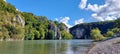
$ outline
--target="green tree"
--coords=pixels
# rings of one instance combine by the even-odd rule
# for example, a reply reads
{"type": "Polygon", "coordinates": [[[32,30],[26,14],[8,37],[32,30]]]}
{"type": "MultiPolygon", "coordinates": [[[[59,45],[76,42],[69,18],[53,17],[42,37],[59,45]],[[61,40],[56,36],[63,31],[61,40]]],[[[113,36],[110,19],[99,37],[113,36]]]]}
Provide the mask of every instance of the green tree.
{"type": "Polygon", "coordinates": [[[120,34],[120,28],[114,28],[111,30],[114,34],[114,36],[119,36],[120,34]]]}
{"type": "Polygon", "coordinates": [[[9,24],[5,26],[7,27],[5,28],[7,28],[9,32],[10,38],[17,39],[23,39],[24,37],[24,31],[26,31],[22,28],[20,27],[22,26],[18,25],[15,27],[13,25],[9,24]]]}
{"type": "Polygon", "coordinates": [[[35,36],[34,38],[35,33],[34,35],[35,30],[33,29],[30,30],[30,35],[29,40],[34,40],[35,36]]]}
{"type": "Polygon", "coordinates": [[[3,34],[2,33],[0,30],[0,39],[1,39],[3,34]]]}
{"type": "Polygon", "coordinates": [[[115,27],[120,28],[120,19],[119,17],[116,21],[115,19],[115,27]]]}
{"type": "Polygon", "coordinates": [[[74,37],[72,35],[64,30],[62,31],[61,32],[61,38],[64,39],[72,39],[74,37]]]}
{"type": "Polygon", "coordinates": [[[34,33],[35,39],[39,39],[40,38],[40,34],[39,31],[35,30],[34,33]]]}
{"type": "Polygon", "coordinates": [[[40,39],[44,39],[45,37],[45,32],[43,28],[39,27],[40,39]]]}
{"type": "Polygon", "coordinates": [[[113,28],[112,30],[115,34],[120,33],[120,28],[113,28]]]}
{"type": "Polygon", "coordinates": [[[48,30],[48,34],[47,39],[54,39],[55,37],[55,32],[52,30],[48,30]]]}
{"type": "Polygon", "coordinates": [[[26,25],[25,28],[25,40],[28,40],[30,35],[30,29],[31,29],[29,25],[26,25]]]}
{"type": "Polygon", "coordinates": [[[113,31],[109,31],[106,33],[106,37],[114,37],[114,32],[113,31]]]}
{"type": "Polygon", "coordinates": [[[0,22],[0,40],[2,36],[2,24],[4,23],[0,22]]]}
{"type": "Polygon", "coordinates": [[[105,38],[101,33],[101,32],[97,27],[95,30],[94,28],[91,32],[91,35],[94,41],[98,41],[106,39],[105,38]]]}
{"type": "Polygon", "coordinates": [[[9,34],[8,30],[4,27],[2,27],[2,29],[0,33],[1,33],[0,37],[4,39],[5,39],[9,38],[9,34]],[[1,37],[1,35],[2,35],[2,36],[1,37]]]}
{"type": "Polygon", "coordinates": [[[16,37],[18,39],[23,39],[25,37],[24,33],[24,29],[18,26],[19,27],[15,27],[16,37]]]}

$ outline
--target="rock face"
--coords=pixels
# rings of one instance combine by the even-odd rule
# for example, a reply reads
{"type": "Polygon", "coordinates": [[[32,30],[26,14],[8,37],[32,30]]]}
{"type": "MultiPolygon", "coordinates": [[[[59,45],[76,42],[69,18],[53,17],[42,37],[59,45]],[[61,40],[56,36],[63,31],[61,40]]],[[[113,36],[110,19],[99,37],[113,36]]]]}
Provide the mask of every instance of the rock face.
{"type": "Polygon", "coordinates": [[[61,28],[61,29],[66,31],[69,32],[69,28],[65,25],[61,25],[57,27],[61,28]]]}
{"type": "Polygon", "coordinates": [[[99,42],[89,50],[87,54],[120,54],[120,43],[116,42],[119,40],[120,40],[120,38],[116,38],[102,42],[99,43],[99,42]]]}
{"type": "Polygon", "coordinates": [[[69,29],[65,24],[61,23],[59,23],[58,25],[57,23],[58,31],[57,33],[60,35],[57,35],[57,39],[61,39],[61,31],[64,30],[69,33],[69,29]]]}
{"type": "Polygon", "coordinates": [[[48,30],[50,30],[54,31],[55,35],[54,33],[55,37],[55,39],[61,39],[61,31],[64,30],[68,32],[69,32],[69,28],[65,25],[61,23],[56,24],[53,22],[49,21],[48,28],[48,30]]]}
{"type": "MultiPolygon", "coordinates": [[[[20,17],[22,16],[16,15],[14,19],[14,21],[16,21],[21,24],[21,26],[23,29],[25,25],[25,21],[20,17]]],[[[14,24],[14,26],[15,26],[15,25],[14,24]]]]}
{"type": "Polygon", "coordinates": [[[71,28],[70,29],[70,33],[73,35],[74,39],[91,39],[90,33],[92,29],[99,28],[101,30],[102,34],[105,34],[106,33],[108,29],[110,29],[114,28],[114,24],[116,24],[112,21],[108,22],[110,21],[105,21],[107,22],[100,22],[86,23],[77,25],[71,28]]]}
{"type": "Polygon", "coordinates": [[[52,30],[53,30],[55,34],[53,35],[55,35],[55,39],[60,39],[61,35],[59,28],[52,22],[50,20],[48,26],[49,28],[47,29],[52,30]]]}
{"type": "Polygon", "coordinates": [[[69,32],[69,28],[63,23],[59,23],[57,26],[60,30],[65,30],[65,31],[69,32]]]}

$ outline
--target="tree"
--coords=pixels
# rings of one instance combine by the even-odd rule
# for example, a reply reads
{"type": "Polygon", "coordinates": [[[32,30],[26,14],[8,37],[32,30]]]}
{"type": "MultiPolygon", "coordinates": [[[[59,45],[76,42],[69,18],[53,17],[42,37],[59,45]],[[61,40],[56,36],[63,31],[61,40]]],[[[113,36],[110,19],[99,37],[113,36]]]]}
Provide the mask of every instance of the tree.
{"type": "Polygon", "coordinates": [[[120,28],[114,28],[111,30],[115,33],[120,33],[120,28]]]}
{"type": "Polygon", "coordinates": [[[0,22],[0,40],[2,36],[2,22],[0,22]]]}
{"type": "Polygon", "coordinates": [[[61,32],[61,38],[64,39],[72,39],[73,37],[71,34],[64,30],[62,31],[61,32]]]}
{"type": "Polygon", "coordinates": [[[106,39],[105,38],[101,33],[101,32],[97,27],[95,30],[94,28],[91,32],[91,35],[94,41],[98,41],[106,39]]]}
{"type": "Polygon", "coordinates": [[[120,36],[120,28],[114,28],[111,30],[114,34],[114,36],[120,36]]]}
{"type": "Polygon", "coordinates": [[[29,38],[30,40],[34,40],[35,36],[34,38],[34,31],[36,30],[32,29],[30,31],[30,37],[29,38]]]}
{"type": "Polygon", "coordinates": [[[23,39],[25,35],[24,34],[24,29],[18,26],[19,27],[15,27],[15,30],[16,34],[15,34],[17,39],[23,39]]]}
{"type": "Polygon", "coordinates": [[[39,27],[39,30],[38,30],[40,34],[39,38],[42,39],[46,38],[45,37],[45,32],[43,28],[39,27]]]}
{"type": "Polygon", "coordinates": [[[120,19],[119,17],[116,21],[115,19],[115,27],[120,28],[120,19]]]}
{"type": "Polygon", "coordinates": [[[30,35],[30,29],[31,29],[29,25],[26,25],[25,28],[25,40],[28,40],[30,35]]]}
{"type": "Polygon", "coordinates": [[[40,38],[40,34],[39,31],[35,30],[34,33],[35,39],[39,39],[40,38]]]}
{"type": "Polygon", "coordinates": [[[22,29],[20,25],[17,25],[15,28],[13,25],[9,24],[5,26],[9,32],[9,34],[10,38],[15,39],[23,39],[24,37],[24,32],[25,30],[23,28],[22,29]]]}
{"type": "Polygon", "coordinates": [[[0,30],[0,39],[1,39],[3,34],[2,33],[0,30]]]}
{"type": "Polygon", "coordinates": [[[48,39],[54,39],[55,37],[55,32],[52,30],[48,30],[47,40],[48,39]]]}
{"type": "Polygon", "coordinates": [[[1,38],[5,39],[9,38],[9,34],[8,30],[4,27],[2,27],[2,29],[0,33],[2,34],[0,34],[1,38]]]}
{"type": "Polygon", "coordinates": [[[106,33],[106,37],[114,37],[114,35],[113,31],[109,31],[106,33]]]}

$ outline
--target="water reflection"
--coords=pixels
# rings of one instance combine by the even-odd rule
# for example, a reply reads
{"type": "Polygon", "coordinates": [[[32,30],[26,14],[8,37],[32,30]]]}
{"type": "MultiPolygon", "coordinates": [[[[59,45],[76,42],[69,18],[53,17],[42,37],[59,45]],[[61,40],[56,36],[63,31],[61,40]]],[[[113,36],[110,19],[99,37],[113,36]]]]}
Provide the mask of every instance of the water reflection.
{"type": "Polygon", "coordinates": [[[8,41],[4,41],[0,42],[0,54],[24,54],[24,43],[20,41],[21,42],[16,41],[12,42],[13,41],[6,42],[8,41]]]}
{"type": "Polygon", "coordinates": [[[91,41],[90,40],[86,41],[76,40],[60,40],[62,41],[56,40],[57,41],[53,40],[37,40],[39,41],[35,40],[33,41],[6,41],[0,42],[0,54],[85,54],[85,53],[87,49],[91,43],[91,41]]]}

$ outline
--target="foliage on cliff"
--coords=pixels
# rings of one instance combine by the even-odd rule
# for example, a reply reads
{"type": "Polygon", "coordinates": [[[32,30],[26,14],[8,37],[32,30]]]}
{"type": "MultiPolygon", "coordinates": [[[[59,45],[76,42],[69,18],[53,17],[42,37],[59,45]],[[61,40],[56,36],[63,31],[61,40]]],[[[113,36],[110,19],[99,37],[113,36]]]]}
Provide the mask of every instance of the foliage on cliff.
{"type": "Polygon", "coordinates": [[[114,26],[113,27],[114,23],[113,21],[106,21],[104,22],[95,22],[87,23],[79,24],[71,28],[70,27],[70,32],[74,37],[76,39],[91,39],[92,38],[90,34],[91,30],[97,28],[100,30],[101,30],[101,34],[105,34],[106,33],[108,29],[112,29],[114,26]]]}
{"type": "Polygon", "coordinates": [[[62,39],[72,39],[73,37],[73,36],[64,30],[62,32],[61,30],[61,35],[62,39]]]}
{"type": "MultiPolygon", "coordinates": [[[[44,16],[35,16],[34,14],[26,12],[21,12],[17,10],[14,6],[10,4],[5,2],[6,1],[0,0],[0,39],[18,39],[33,40],[48,39],[59,39],[59,37],[60,39],[62,32],[60,31],[65,30],[66,26],[66,25],[63,24],[58,22],[54,22],[50,20],[46,19],[48,18],[44,16]],[[60,25],[61,24],[63,25],[60,25]]],[[[66,38],[67,40],[67,37],[66,38]]]]}
{"type": "MultiPolygon", "coordinates": [[[[73,38],[75,38],[75,39],[77,38],[77,39],[91,39],[93,37],[90,34],[92,29],[93,30],[93,29],[98,28],[100,30],[102,35],[106,36],[106,37],[113,37],[114,35],[116,35],[116,32],[112,31],[113,29],[116,30],[116,31],[120,29],[115,29],[115,28],[120,28],[120,18],[117,19],[115,20],[111,20],[111,21],[101,21],[101,22],[82,23],[82,24],[75,25],[74,27],[70,28],[70,32],[73,35],[73,38]]],[[[118,36],[119,34],[117,34],[118,36]]],[[[118,32],[117,32],[118,33],[118,32]]]]}
{"type": "Polygon", "coordinates": [[[6,1],[0,0],[0,38],[3,39],[11,39],[9,38],[16,39],[23,39],[24,35],[24,28],[22,28],[21,23],[20,23],[15,19],[17,19],[16,16],[17,12],[19,15],[19,13],[16,9],[15,7],[10,4],[5,2],[6,1]]]}

